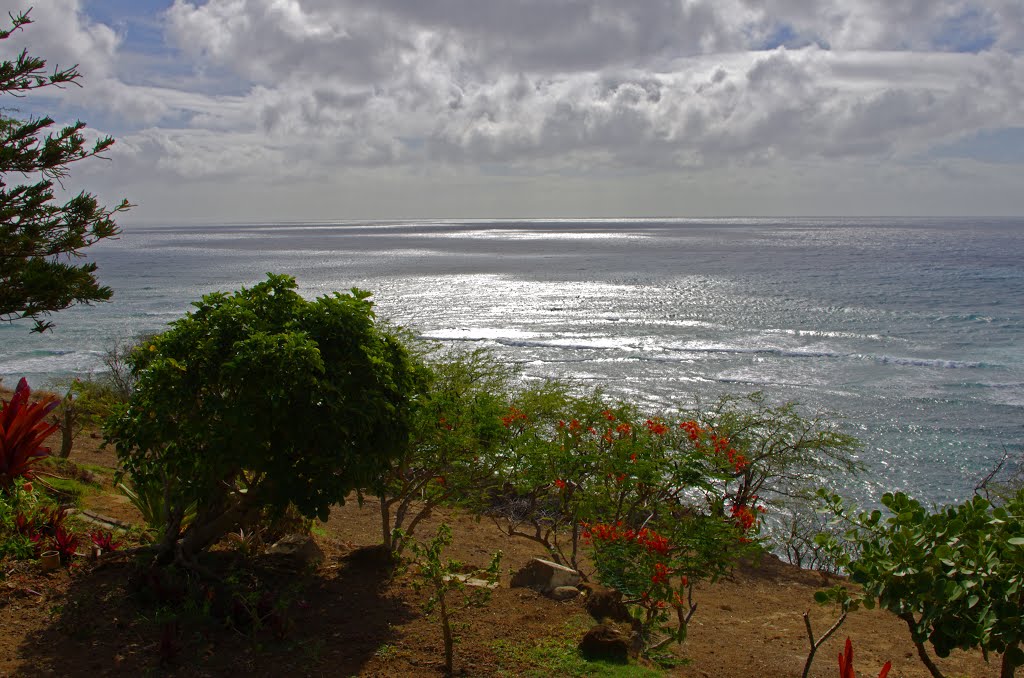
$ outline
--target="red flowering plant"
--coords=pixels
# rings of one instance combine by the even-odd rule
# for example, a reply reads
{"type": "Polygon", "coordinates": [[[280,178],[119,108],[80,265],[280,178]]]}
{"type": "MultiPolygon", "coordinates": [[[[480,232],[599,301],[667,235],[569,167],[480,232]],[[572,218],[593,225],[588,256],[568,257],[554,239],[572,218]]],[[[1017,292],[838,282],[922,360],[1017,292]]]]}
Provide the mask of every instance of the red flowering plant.
{"type": "Polygon", "coordinates": [[[59,405],[59,400],[55,399],[38,402],[30,402],[31,389],[23,377],[19,382],[11,401],[2,401],[2,410],[0,410],[0,489],[9,489],[18,478],[32,479],[32,465],[40,459],[50,454],[50,448],[42,446],[45,439],[60,427],[56,424],[46,422],[46,416],[59,405]]]}
{"type": "Polygon", "coordinates": [[[575,396],[570,394],[568,385],[557,382],[547,382],[516,393],[515,404],[500,420],[510,433],[496,459],[494,485],[481,495],[479,509],[492,518],[498,527],[508,535],[529,539],[543,546],[555,562],[577,568],[581,520],[585,516],[583,508],[602,466],[598,428],[602,411],[608,407],[598,394],[575,396]]]}
{"type": "Polygon", "coordinates": [[[705,495],[708,506],[746,530],[749,538],[758,533],[762,522],[761,515],[766,509],[792,507],[795,502],[810,501],[816,490],[827,477],[847,477],[862,468],[853,456],[859,445],[853,437],[839,431],[836,425],[820,417],[804,417],[794,402],[773,407],[759,392],[744,397],[724,396],[707,407],[698,407],[680,413],[679,431],[700,448],[717,469],[713,486],[705,495]]]}
{"type": "Polygon", "coordinates": [[[662,521],[664,531],[650,528],[631,529],[621,523],[588,525],[584,533],[585,540],[589,543],[597,575],[601,582],[618,590],[640,624],[641,635],[646,651],[654,651],[671,642],[682,643],[686,637],[689,624],[698,607],[694,599],[694,587],[699,580],[714,581],[731,569],[738,557],[743,554],[740,529],[718,516],[698,514],[694,512],[662,521]]]}

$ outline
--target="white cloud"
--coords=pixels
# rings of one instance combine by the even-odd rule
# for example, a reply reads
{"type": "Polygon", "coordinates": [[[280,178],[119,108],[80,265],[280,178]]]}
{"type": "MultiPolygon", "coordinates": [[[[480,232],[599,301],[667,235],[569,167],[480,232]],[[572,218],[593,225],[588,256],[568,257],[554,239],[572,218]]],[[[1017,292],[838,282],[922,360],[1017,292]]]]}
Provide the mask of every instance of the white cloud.
{"type": "MultiPolygon", "coordinates": [[[[879,165],[910,186],[945,186],[939,178],[921,184],[919,159],[935,148],[983,130],[1024,127],[1024,10],[1017,0],[824,0],[654,0],[636,3],[602,0],[209,0],[203,4],[176,0],[162,16],[176,77],[170,80],[155,62],[150,81],[129,84],[117,70],[124,37],[84,16],[76,0],[55,0],[30,29],[41,54],[71,55],[94,70],[74,102],[101,112],[119,139],[116,161],[128,183],[147,173],[167,184],[213,180],[282,190],[282,183],[306,181],[328,186],[357,183],[419,186],[423,176],[448,185],[434,192],[409,189],[428,204],[436,194],[456,199],[469,177],[480,176],[489,192],[513,178],[541,177],[578,196],[588,180],[607,193],[609,181],[686,182],[713,196],[742,176],[759,185],[802,180],[807,167],[842,166],[844,179],[863,192],[878,185],[854,168],[877,177],[879,165]]],[[[979,166],[966,163],[964,174],[992,182],[979,166]]],[[[749,194],[771,203],[752,183],[749,194]]],[[[808,205],[813,197],[791,188],[808,205]]]]}

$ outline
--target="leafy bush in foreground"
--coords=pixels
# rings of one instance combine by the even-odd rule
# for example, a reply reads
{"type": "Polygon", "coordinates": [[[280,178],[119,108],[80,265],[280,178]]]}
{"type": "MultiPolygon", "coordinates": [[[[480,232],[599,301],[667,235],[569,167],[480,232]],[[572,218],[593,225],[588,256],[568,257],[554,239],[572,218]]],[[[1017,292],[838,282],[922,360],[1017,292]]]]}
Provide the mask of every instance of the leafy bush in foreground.
{"type": "MultiPolygon", "coordinates": [[[[987,658],[989,652],[1002,653],[1001,678],[1009,678],[1017,667],[1024,665],[1024,615],[1024,490],[1020,490],[1002,506],[994,506],[978,495],[966,502],[931,513],[902,493],[884,495],[881,501],[891,514],[884,518],[880,511],[858,513],[845,505],[838,496],[820,493],[830,510],[849,526],[844,538],[857,548],[855,558],[840,550],[837,557],[850,573],[851,580],[864,586],[854,601],[870,608],[876,604],[892,612],[907,624],[922,662],[936,678],[942,674],[927,653],[924,643],[928,642],[939,657],[947,657],[953,649],[980,648],[987,658]]],[[[819,600],[850,595],[841,589],[818,593],[819,600]]],[[[822,538],[838,548],[837,539],[822,538]]]]}
{"type": "Polygon", "coordinates": [[[420,366],[393,333],[376,321],[368,293],[357,290],[307,301],[298,294],[293,277],[270,275],[267,281],[231,294],[218,293],[205,296],[190,313],[128,357],[137,384],[127,405],[106,422],[107,440],[114,443],[124,471],[135,487],[170,486],[158,562],[178,561],[193,566],[195,555],[225,535],[256,520],[265,509],[283,512],[292,502],[303,515],[326,518],[332,504],[343,501],[350,491],[373,484],[408,442],[411,401],[421,390],[420,366]],[[184,511],[195,501],[196,517],[184,527],[184,511]]]}

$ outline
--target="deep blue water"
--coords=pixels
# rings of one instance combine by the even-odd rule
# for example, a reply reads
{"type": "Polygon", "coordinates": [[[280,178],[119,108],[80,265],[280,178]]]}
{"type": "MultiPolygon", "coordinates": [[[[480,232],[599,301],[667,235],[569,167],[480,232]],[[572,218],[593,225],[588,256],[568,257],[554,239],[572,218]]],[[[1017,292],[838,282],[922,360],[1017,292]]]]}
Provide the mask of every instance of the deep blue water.
{"type": "Polygon", "coordinates": [[[844,488],[862,501],[888,490],[906,490],[930,502],[960,500],[1003,452],[1024,450],[1024,219],[689,219],[584,221],[412,222],[129,228],[120,240],[91,248],[103,281],[116,289],[114,302],[55,314],[56,330],[44,336],[29,335],[27,324],[0,327],[0,374],[9,385],[24,374],[37,386],[56,376],[91,371],[112,339],[156,331],[181,314],[203,293],[254,284],[269,271],[294,274],[304,294],[317,295],[356,286],[373,291],[381,314],[435,339],[490,347],[524,366],[526,375],[567,377],[603,385],[614,395],[662,406],[733,392],[764,391],[772,401],[798,400],[808,411],[838,418],[866,444],[862,456],[872,473],[844,488]]]}

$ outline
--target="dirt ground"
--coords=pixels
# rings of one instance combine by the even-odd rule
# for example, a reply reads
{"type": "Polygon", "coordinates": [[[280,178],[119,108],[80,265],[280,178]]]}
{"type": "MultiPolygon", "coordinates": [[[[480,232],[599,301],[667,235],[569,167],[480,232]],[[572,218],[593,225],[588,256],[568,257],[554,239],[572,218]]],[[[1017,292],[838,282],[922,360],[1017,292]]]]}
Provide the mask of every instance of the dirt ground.
{"type": "MultiPolygon", "coordinates": [[[[361,507],[354,501],[336,509],[314,534],[326,557],[314,571],[298,573],[261,558],[244,566],[248,577],[258,579],[282,612],[276,623],[246,630],[226,626],[208,613],[171,623],[168,610],[140,603],[129,584],[136,570],[131,558],[114,553],[93,563],[82,558],[74,569],[43,574],[35,561],[6,562],[0,590],[0,676],[100,676],[111,675],[226,676],[440,676],[443,659],[440,625],[421,610],[425,594],[413,590],[409,573],[391,576],[370,547],[380,543],[379,506],[370,498],[361,507]]],[[[835,610],[815,605],[812,594],[831,582],[818,572],[800,570],[770,557],[719,582],[697,590],[698,609],[684,647],[673,650],[680,662],[663,675],[713,677],[800,676],[809,649],[802,614],[808,609],[818,636],[835,620],[835,610]]],[[[559,603],[527,589],[507,589],[509,573],[543,552],[530,542],[504,536],[492,523],[443,509],[423,524],[417,535],[428,536],[442,520],[452,525],[455,541],[448,555],[482,567],[497,548],[504,552],[502,584],[486,607],[461,612],[455,665],[462,676],[547,676],[565,670],[545,662],[543,648],[554,647],[568,653],[592,622],[579,599],[559,603]]],[[[915,654],[905,625],[888,613],[860,611],[851,614],[844,627],[819,650],[811,676],[837,676],[836,658],[847,635],[852,639],[861,676],[874,676],[887,659],[894,663],[890,676],[928,676],[915,654]]],[[[82,507],[119,520],[140,523],[133,507],[113,491],[109,475],[100,473],[102,490],[84,497],[82,507]]],[[[998,676],[997,657],[990,666],[977,654],[958,653],[939,663],[947,676],[998,676]]],[[[81,465],[114,468],[113,452],[99,449],[99,439],[85,435],[77,443],[71,459],[81,465]]],[[[225,551],[220,571],[229,571],[236,561],[225,551]]],[[[593,675],[585,663],[576,675],[593,675]]]]}

